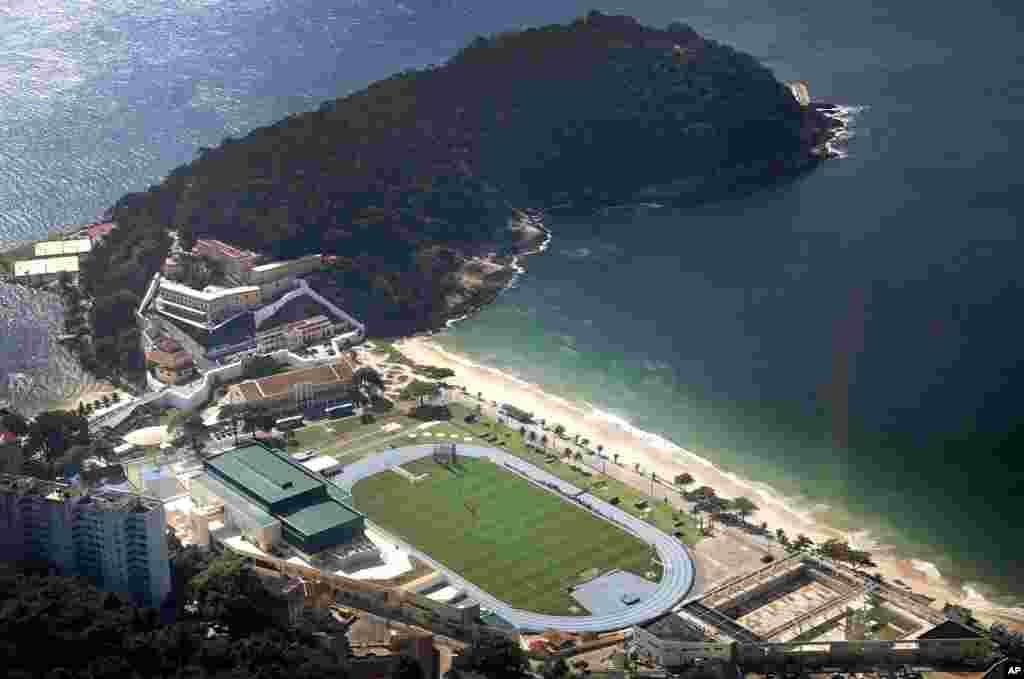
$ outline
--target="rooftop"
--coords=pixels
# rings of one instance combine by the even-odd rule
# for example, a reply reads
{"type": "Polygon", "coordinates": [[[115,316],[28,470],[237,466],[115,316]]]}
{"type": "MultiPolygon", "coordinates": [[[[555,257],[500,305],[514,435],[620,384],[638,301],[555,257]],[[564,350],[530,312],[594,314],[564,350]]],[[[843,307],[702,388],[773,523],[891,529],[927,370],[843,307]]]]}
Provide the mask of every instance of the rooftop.
{"type": "Polygon", "coordinates": [[[213,286],[209,286],[205,289],[200,291],[190,287],[170,280],[166,278],[161,278],[160,284],[160,288],[205,301],[212,301],[226,296],[245,293],[258,292],[260,288],[257,286],[244,286],[224,288],[213,286]]]}
{"type": "Polygon", "coordinates": [[[105,488],[89,490],[82,490],[68,484],[43,480],[28,476],[20,475],[0,474],[0,492],[11,491],[24,495],[38,495],[54,501],[62,502],[66,500],[81,499],[81,504],[91,504],[97,509],[115,511],[131,511],[148,512],[164,505],[157,499],[134,493],[105,488]]]}
{"type": "Polygon", "coordinates": [[[946,621],[934,627],[918,637],[918,639],[926,640],[933,639],[958,639],[981,638],[979,634],[970,628],[961,624],[951,620],[946,621]]]}
{"type": "Polygon", "coordinates": [[[49,257],[63,255],[76,255],[90,252],[92,247],[92,242],[88,239],[74,239],[76,240],[42,242],[35,245],[35,253],[36,257],[49,257]]]}
{"type": "Polygon", "coordinates": [[[318,385],[340,384],[349,382],[352,377],[352,369],[346,361],[338,361],[337,363],[290,371],[256,380],[250,380],[237,385],[247,400],[255,400],[277,398],[287,394],[291,386],[304,383],[318,385]]]}
{"type": "Polygon", "coordinates": [[[175,353],[182,350],[181,346],[175,339],[168,337],[161,337],[156,343],[156,348],[161,351],[168,353],[175,353]]]}
{"type": "Polygon", "coordinates": [[[79,261],[77,256],[66,256],[17,261],[14,264],[14,277],[49,274],[57,274],[64,271],[74,273],[79,271],[79,261]]]}
{"type": "Polygon", "coordinates": [[[252,272],[258,272],[269,271],[287,266],[304,259],[322,256],[318,254],[308,255],[301,258],[297,258],[286,260],[274,261],[259,265],[253,267],[252,272]]]}
{"type": "Polygon", "coordinates": [[[268,506],[302,494],[324,485],[300,466],[293,464],[264,446],[253,444],[233,449],[208,460],[204,463],[223,477],[229,478],[246,489],[268,506]]]}
{"type": "Polygon", "coordinates": [[[98,224],[93,224],[87,228],[87,232],[90,239],[94,239],[98,237],[103,237],[116,227],[116,223],[102,223],[98,224]]]}
{"type": "Polygon", "coordinates": [[[337,525],[349,522],[361,516],[354,511],[329,496],[288,514],[280,515],[281,520],[291,526],[304,535],[313,535],[337,525]]]}
{"type": "Polygon", "coordinates": [[[318,456],[301,463],[303,466],[312,471],[317,472],[336,466],[338,463],[336,459],[326,456],[318,456]]]}
{"type": "Polygon", "coordinates": [[[286,302],[271,316],[266,319],[259,327],[259,332],[264,332],[304,320],[322,316],[336,321],[343,320],[335,317],[331,310],[307,294],[302,294],[286,302]]]}
{"type": "Polygon", "coordinates": [[[192,251],[196,254],[203,254],[204,251],[228,258],[237,259],[254,256],[256,253],[240,249],[218,240],[212,239],[198,239],[192,251]]]}
{"type": "Polygon", "coordinates": [[[641,626],[652,634],[663,640],[672,640],[702,642],[708,637],[694,625],[689,623],[672,612],[641,626]]]}

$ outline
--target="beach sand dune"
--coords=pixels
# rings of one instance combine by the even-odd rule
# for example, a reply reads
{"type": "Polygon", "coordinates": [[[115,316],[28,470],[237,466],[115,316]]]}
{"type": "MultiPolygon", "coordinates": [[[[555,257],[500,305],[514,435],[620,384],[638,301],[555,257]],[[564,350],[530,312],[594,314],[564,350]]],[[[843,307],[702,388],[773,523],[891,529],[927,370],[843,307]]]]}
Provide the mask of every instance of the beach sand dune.
{"type": "MultiPolygon", "coordinates": [[[[465,387],[472,396],[482,391],[486,403],[510,403],[551,423],[561,423],[569,433],[587,438],[595,445],[601,443],[606,453],[619,453],[620,461],[631,470],[638,462],[645,473],[655,472],[660,479],[670,479],[682,472],[689,472],[699,485],[710,485],[723,497],[747,496],[761,508],[751,520],[766,523],[773,530],[782,527],[790,537],[803,533],[817,541],[835,537],[847,540],[856,547],[867,549],[874,547],[863,533],[845,533],[824,524],[809,512],[795,507],[792,502],[760,484],[754,484],[732,473],[722,470],[695,454],[634,429],[592,408],[547,393],[538,387],[493,368],[478,365],[464,357],[448,352],[425,336],[402,340],[396,347],[415,363],[453,369],[455,375],[448,383],[465,387]]],[[[996,607],[967,588],[961,589],[948,582],[929,564],[881,547],[872,551],[880,572],[890,580],[899,579],[920,593],[935,599],[934,607],[941,608],[946,602],[971,607],[979,619],[987,624],[1001,622],[1014,626],[1024,626],[1024,610],[996,607]]],[[[615,476],[639,487],[648,487],[637,475],[626,469],[615,469],[615,476]]],[[[757,539],[735,530],[735,538],[749,540],[752,548],[764,549],[757,539]]],[[[374,354],[361,351],[360,359],[365,363],[374,363],[374,354]]],[[[698,545],[698,556],[705,549],[698,545]]],[[[615,465],[609,464],[610,475],[615,465]]]]}

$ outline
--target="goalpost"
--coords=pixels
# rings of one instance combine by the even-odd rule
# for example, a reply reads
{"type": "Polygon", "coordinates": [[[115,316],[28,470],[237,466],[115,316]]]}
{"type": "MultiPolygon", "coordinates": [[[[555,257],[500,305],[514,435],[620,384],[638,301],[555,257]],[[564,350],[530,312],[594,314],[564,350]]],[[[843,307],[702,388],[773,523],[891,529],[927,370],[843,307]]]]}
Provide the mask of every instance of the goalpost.
{"type": "Polygon", "coordinates": [[[442,465],[454,465],[457,461],[457,457],[456,444],[452,443],[439,444],[434,447],[433,458],[436,463],[442,465]]]}

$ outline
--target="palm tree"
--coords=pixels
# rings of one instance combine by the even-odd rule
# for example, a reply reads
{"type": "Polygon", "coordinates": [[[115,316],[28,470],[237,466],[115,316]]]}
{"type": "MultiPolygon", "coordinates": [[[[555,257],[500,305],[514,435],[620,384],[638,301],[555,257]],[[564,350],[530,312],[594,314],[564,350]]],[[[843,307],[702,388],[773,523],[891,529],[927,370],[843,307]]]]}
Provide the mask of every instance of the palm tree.
{"type": "Polygon", "coordinates": [[[619,453],[614,453],[613,456],[613,460],[615,464],[618,464],[619,459],[620,455],[619,453]]]}
{"type": "Polygon", "coordinates": [[[369,404],[370,400],[354,381],[345,389],[344,397],[350,401],[356,409],[360,409],[369,404]]]}
{"type": "Polygon", "coordinates": [[[785,531],[781,528],[776,529],[776,536],[777,540],[781,545],[785,547],[789,545],[788,536],[787,538],[785,531]]]}
{"type": "Polygon", "coordinates": [[[560,424],[556,424],[554,428],[554,433],[559,436],[561,436],[564,434],[565,430],[564,426],[560,424]]]}
{"type": "Polygon", "coordinates": [[[521,436],[525,436],[526,430],[525,426],[521,426],[519,429],[519,432],[521,436]]]}
{"type": "Polygon", "coordinates": [[[801,533],[797,535],[793,543],[793,546],[795,550],[800,552],[805,551],[814,546],[814,542],[807,536],[801,533]]]}
{"type": "Polygon", "coordinates": [[[696,482],[693,476],[686,472],[683,472],[675,477],[674,481],[674,485],[681,486],[684,488],[696,482]]]}
{"type": "Polygon", "coordinates": [[[353,374],[352,382],[359,388],[362,389],[369,387],[379,392],[384,390],[385,386],[385,381],[379,372],[372,368],[364,366],[356,370],[353,374]]]}
{"type": "Polygon", "coordinates": [[[604,447],[602,444],[598,444],[596,447],[598,454],[600,455],[603,453],[604,447]]]}
{"type": "Polygon", "coordinates": [[[182,437],[190,440],[192,445],[193,451],[198,455],[201,451],[201,446],[199,442],[199,438],[207,433],[208,428],[202,420],[198,413],[195,413],[182,423],[182,437]]]}
{"type": "Polygon", "coordinates": [[[738,497],[733,500],[732,505],[733,510],[737,512],[740,516],[742,521],[746,524],[746,520],[749,515],[758,511],[759,507],[746,497],[738,497]]]}

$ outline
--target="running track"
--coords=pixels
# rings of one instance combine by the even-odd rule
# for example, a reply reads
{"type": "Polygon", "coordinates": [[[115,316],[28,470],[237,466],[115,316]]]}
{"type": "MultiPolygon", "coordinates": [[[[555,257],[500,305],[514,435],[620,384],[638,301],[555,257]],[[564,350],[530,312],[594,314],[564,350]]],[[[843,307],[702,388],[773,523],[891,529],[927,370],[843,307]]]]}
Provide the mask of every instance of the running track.
{"type": "MultiPolygon", "coordinates": [[[[554,629],[572,632],[598,632],[621,629],[653,619],[670,610],[688,594],[695,580],[694,565],[684,545],[671,536],[586,492],[580,498],[592,512],[619,525],[655,548],[663,565],[663,576],[655,591],[636,604],[616,613],[590,616],[562,616],[544,615],[517,609],[497,599],[409,544],[396,540],[398,544],[446,575],[451,585],[465,591],[466,595],[522,630],[535,631],[554,629]]],[[[360,480],[388,470],[393,466],[401,465],[432,454],[434,445],[419,445],[387,450],[346,466],[341,474],[331,479],[334,483],[348,491],[360,480]]],[[[509,465],[532,479],[545,483],[553,483],[568,493],[577,494],[580,489],[504,451],[478,446],[464,446],[460,444],[457,451],[462,455],[489,458],[501,466],[509,465]]]]}

